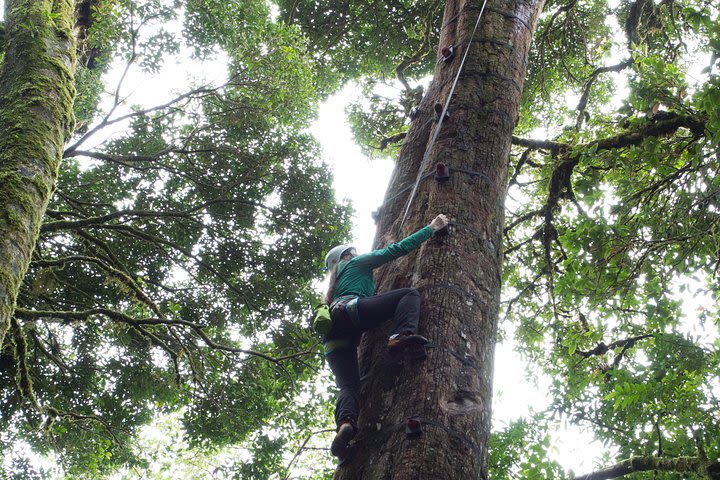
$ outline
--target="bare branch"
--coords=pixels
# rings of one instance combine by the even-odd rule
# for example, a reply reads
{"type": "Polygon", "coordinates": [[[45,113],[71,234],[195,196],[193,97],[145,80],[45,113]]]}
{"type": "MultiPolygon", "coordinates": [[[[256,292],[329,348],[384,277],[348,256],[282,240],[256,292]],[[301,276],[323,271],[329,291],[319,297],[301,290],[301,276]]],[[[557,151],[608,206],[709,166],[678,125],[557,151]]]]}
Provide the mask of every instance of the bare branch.
{"type": "Polygon", "coordinates": [[[601,341],[594,349],[588,351],[576,350],[575,354],[579,355],[587,359],[588,357],[602,355],[615,348],[619,347],[623,347],[623,352],[634,345],[639,340],[641,340],[654,337],[654,334],[645,334],[622,340],[618,340],[607,345],[601,341]]]}
{"type": "Polygon", "coordinates": [[[310,450],[306,446],[312,437],[319,434],[330,432],[334,432],[334,429],[324,429],[317,431],[311,432],[305,439],[296,452],[286,468],[288,471],[288,473],[284,480],[289,480],[290,476],[291,468],[293,464],[297,460],[304,450],[310,450]]]}
{"type": "Polygon", "coordinates": [[[578,112],[575,129],[579,131],[582,125],[585,116],[587,104],[589,100],[590,93],[592,86],[600,75],[604,73],[621,71],[628,67],[634,63],[633,58],[622,62],[616,65],[596,68],[589,76],[585,84],[583,93],[576,109],[578,112]]]}
{"type": "MultiPolygon", "coordinates": [[[[279,357],[273,357],[269,355],[255,350],[239,348],[221,344],[213,340],[206,334],[201,325],[190,321],[179,319],[147,318],[137,319],[118,311],[105,308],[95,308],[82,311],[50,311],[30,310],[19,307],[15,310],[17,317],[29,322],[52,319],[68,322],[86,321],[94,316],[100,315],[117,322],[126,324],[139,329],[143,326],[152,325],[177,326],[189,328],[199,336],[208,347],[227,352],[238,354],[245,354],[259,357],[276,364],[303,356],[316,354],[312,349],[279,357]]],[[[148,330],[142,329],[141,331],[144,335],[148,330]]]]}
{"type": "MultiPolygon", "coordinates": [[[[217,87],[211,88],[207,86],[203,86],[180,95],[166,103],[148,108],[137,110],[131,113],[120,116],[111,120],[110,117],[117,106],[116,104],[111,110],[103,119],[100,123],[91,129],[72,145],[65,149],[63,154],[63,158],[72,157],[81,145],[93,135],[102,129],[110,125],[124,121],[135,117],[142,116],[155,111],[166,109],[186,100],[193,100],[196,96],[200,97],[217,92],[221,87],[217,87]]],[[[116,102],[120,101],[116,97],[116,102]]]]}

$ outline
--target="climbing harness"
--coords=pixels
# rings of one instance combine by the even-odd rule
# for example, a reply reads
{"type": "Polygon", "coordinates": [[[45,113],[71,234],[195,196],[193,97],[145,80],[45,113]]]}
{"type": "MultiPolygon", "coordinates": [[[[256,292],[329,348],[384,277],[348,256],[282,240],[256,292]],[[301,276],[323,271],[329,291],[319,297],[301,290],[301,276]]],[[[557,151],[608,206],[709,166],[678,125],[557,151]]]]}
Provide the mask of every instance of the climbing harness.
{"type": "MultiPolygon", "coordinates": [[[[330,332],[332,325],[332,318],[341,315],[347,315],[350,320],[356,327],[359,326],[359,319],[357,306],[358,300],[358,296],[354,295],[347,295],[336,298],[327,308],[330,314],[330,321],[325,332],[322,334],[325,336],[330,332]]],[[[349,348],[353,346],[353,340],[349,338],[340,338],[330,339],[324,338],[324,355],[327,356],[334,350],[349,348]]]]}
{"type": "MultiPolygon", "coordinates": [[[[431,151],[438,136],[456,86],[469,52],[469,48],[466,47],[458,70],[446,99],[443,109],[433,133],[430,141],[424,153],[418,175],[406,206],[400,225],[401,228],[407,218],[407,216],[418,187],[421,178],[429,160],[431,151]]],[[[470,37],[471,41],[476,32],[486,6],[488,0],[484,0],[472,32],[470,37]]]]}
{"type": "Polygon", "coordinates": [[[339,315],[343,313],[347,314],[352,323],[357,327],[359,327],[359,319],[357,306],[358,300],[358,295],[344,295],[333,300],[329,308],[332,315],[339,315]]]}

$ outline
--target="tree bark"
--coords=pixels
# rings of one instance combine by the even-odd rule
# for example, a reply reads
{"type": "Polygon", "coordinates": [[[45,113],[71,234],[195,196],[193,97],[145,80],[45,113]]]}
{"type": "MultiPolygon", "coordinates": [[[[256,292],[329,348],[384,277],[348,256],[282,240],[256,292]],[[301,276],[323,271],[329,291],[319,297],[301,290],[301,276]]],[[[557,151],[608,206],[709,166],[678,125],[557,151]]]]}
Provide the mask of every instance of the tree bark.
{"type": "Polygon", "coordinates": [[[491,424],[492,376],[500,293],[503,227],[509,153],[523,86],[530,42],[544,0],[493,0],[488,3],[473,41],[469,41],[482,1],[447,0],[439,48],[455,44],[456,56],[450,63],[439,62],[433,80],[403,146],[379,217],[376,247],[403,238],[442,212],[453,220],[446,236],[437,235],[416,251],[378,272],[378,291],[413,285],[423,293],[420,332],[432,341],[425,362],[392,362],[386,352],[387,331],[372,332],[364,336],[359,352],[361,376],[363,380],[358,434],[351,462],[337,469],[336,480],[487,479],[487,450],[491,424]],[[396,195],[416,180],[434,125],[434,104],[445,102],[466,47],[470,49],[449,107],[450,117],[445,121],[422,174],[433,171],[438,161],[451,165],[451,179],[440,184],[431,176],[422,180],[412,201],[407,220],[400,224],[411,189],[396,195]],[[406,418],[418,415],[424,432],[414,439],[405,435],[406,418]]]}
{"type": "Polygon", "coordinates": [[[6,3],[7,50],[0,74],[0,346],[4,341],[15,306],[16,299],[37,238],[41,221],[54,188],[65,141],[72,130],[74,120],[72,111],[74,92],[75,42],[73,36],[73,3],[68,0],[11,0],[6,3]]]}

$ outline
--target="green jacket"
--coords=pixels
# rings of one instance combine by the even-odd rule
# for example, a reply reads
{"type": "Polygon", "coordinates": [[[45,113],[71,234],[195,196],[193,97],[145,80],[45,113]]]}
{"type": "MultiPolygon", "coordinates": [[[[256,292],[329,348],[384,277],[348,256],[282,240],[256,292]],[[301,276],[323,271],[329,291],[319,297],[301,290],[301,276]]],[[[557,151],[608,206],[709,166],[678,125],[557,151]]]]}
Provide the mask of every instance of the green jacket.
{"type": "MultiPolygon", "coordinates": [[[[369,253],[357,256],[349,260],[342,260],[337,264],[336,281],[336,288],[333,296],[333,300],[343,296],[354,295],[360,297],[367,297],[375,295],[375,286],[372,270],[386,263],[402,256],[417,248],[425,241],[431,237],[433,232],[430,227],[426,226],[404,239],[385,248],[373,251],[369,253]]],[[[347,348],[353,344],[357,344],[358,338],[337,338],[324,340],[325,356],[334,350],[342,348],[347,348]]]]}
{"type": "Polygon", "coordinates": [[[359,297],[366,297],[376,295],[373,273],[374,269],[386,263],[402,256],[417,248],[425,241],[431,237],[433,232],[430,227],[426,226],[399,242],[391,244],[385,248],[373,251],[369,253],[356,256],[349,260],[341,260],[337,266],[335,291],[332,299],[348,295],[355,295],[359,297]]]}

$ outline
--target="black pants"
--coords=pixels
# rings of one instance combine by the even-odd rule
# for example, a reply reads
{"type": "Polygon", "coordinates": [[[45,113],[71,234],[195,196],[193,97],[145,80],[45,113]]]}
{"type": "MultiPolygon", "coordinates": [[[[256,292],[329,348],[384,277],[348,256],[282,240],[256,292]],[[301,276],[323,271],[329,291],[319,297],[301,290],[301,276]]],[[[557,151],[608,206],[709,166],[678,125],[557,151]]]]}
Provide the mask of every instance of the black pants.
{"type": "Polygon", "coordinates": [[[337,425],[348,418],[355,424],[359,411],[360,382],[357,355],[357,347],[361,333],[376,327],[391,318],[395,319],[392,334],[417,333],[421,299],[418,290],[413,288],[404,288],[391,291],[371,297],[358,299],[358,320],[357,325],[343,312],[337,315],[333,315],[331,331],[327,335],[328,340],[344,338],[351,340],[349,346],[331,351],[327,358],[340,392],[336,403],[335,418],[337,425]]]}

